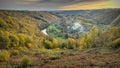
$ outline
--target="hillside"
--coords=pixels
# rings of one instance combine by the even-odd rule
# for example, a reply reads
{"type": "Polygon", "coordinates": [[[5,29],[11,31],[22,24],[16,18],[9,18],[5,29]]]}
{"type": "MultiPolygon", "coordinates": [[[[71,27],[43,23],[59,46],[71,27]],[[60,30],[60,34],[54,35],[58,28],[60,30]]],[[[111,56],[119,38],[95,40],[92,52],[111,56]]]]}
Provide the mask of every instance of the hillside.
{"type": "Polygon", "coordinates": [[[77,53],[78,54],[72,54],[68,56],[65,56],[59,59],[53,60],[49,59],[49,61],[43,65],[41,65],[42,68],[46,68],[50,67],[55,68],[57,67],[62,68],[87,68],[85,67],[92,68],[119,68],[120,62],[119,63],[120,58],[119,56],[120,52],[119,54],[120,49],[114,51],[110,51],[103,48],[98,48],[100,49],[93,49],[77,53]]]}
{"type": "Polygon", "coordinates": [[[0,68],[52,68],[57,68],[55,67],[62,68],[87,68],[85,67],[92,68],[107,68],[111,67],[112,68],[116,68],[120,66],[120,53],[119,55],[120,47],[120,9],[102,9],[100,10],[84,10],[64,11],[27,11],[7,10],[0,10],[0,68]]]}
{"type": "MultiPolygon", "coordinates": [[[[40,33],[41,35],[41,33],[40,29],[41,30],[49,26],[50,24],[55,23],[57,24],[55,26],[59,28],[63,33],[64,32],[68,31],[68,32],[63,34],[63,36],[69,34],[70,36],[76,34],[74,35],[78,35],[74,37],[77,37],[80,32],[81,34],[81,30],[79,33],[79,29],[80,27],[77,29],[73,30],[75,29],[71,29],[67,28],[70,26],[71,27],[77,27],[72,25],[75,25],[73,24],[69,24],[71,23],[75,23],[77,20],[77,22],[81,21],[84,24],[84,23],[88,23],[90,25],[84,25],[87,27],[84,27],[85,31],[82,33],[89,31],[88,29],[91,29],[89,28],[93,26],[89,26],[93,24],[91,23],[95,23],[97,22],[99,24],[105,24],[109,23],[110,24],[109,22],[114,20],[114,18],[116,18],[119,14],[119,9],[114,9],[116,10],[110,9],[106,10],[102,9],[104,10],[88,10],[84,11],[86,10],[69,11],[58,11],[48,12],[40,11],[42,12],[36,11],[7,11],[1,10],[0,13],[1,22],[1,27],[3,27],[3,30],[12,31],[10,32],[17,33],[21,33],[26,34],[31,36],[34,32],[34,34],[37,35],[40,33]],[[75,32],[73,31],[77,31],[78,32],[73,34],[70,32],[75,32]],[[62,30],[62,29],[66,29],[63,32],[62,30]],[[107,16],[111,14],[113,16],[107,16]]],[[[79,24],[81,24],[80,22],[79,24]]]]}
{"type": "MultiPolygon", "coordinates": [[[[50,24],[55,21],[57,21],[58,18],[56,16],[46,12],[37,12],[33,11],[35,12],[31,11],[9,11],[11,10],[7,11],[2,10],[0,11],[0,15],[1,21],[3,19],[6,23],[7,24],[8,22],[9,25],[7,26],[8,28],[11,27],[10,25],[17,26],[17,24],[19,28],[19,25],[18,24],[24,25],[25,27],[25,23],[27,26],[29,24],[33,25],[37,25],[40,29],[42,29],[49,25],[50,24]]],[[[16,29],[18,28],[13,28],[16,29]]]]}
{"type": "Polygon", "coordinates": [[[55,15],[59,17],[60,18],[59,21],[58,20],[55,24],[54,22],[53,25],[49,26],[47,29],[48,34],[49,34],[54,37],[59,38],[59,37],[66,38],[70,37],[73,38],[78,38],[82,35],[80,34],[83,34],[90,31],[91,28],[95,25],[96,25],[101,29],[106,29],[111,26],[119,26],[120,24],[119,25],[120,19],[120,9],[103,9],[99,10],[79,10],[63,11],[58,11],[48,12],[55,15]]]}
{"type": "Polygon", "coordinates": [[[13,32],[14,33],[19,34],[19,33],[31,36],[35,35],[33,36],[39,37],[43,35],[43,33],[41,33],[41,30],[45,28],[52,23],[56,21],[57,21],[58,17],[47,12],[40,12],[26,11],[16,11],[8,10],[10,11],[5,10],[1,10],[0,13],[0,30],[4,30],[9,32],[13,32]]]}
{"type": "MultiPolygon", "coordinates": [[[[42,41],[42,39],[46,36],[40,31],[45,28],[52,23],[58,20],[58,17],[47,12],[44,12],[40,11],[42,12],[30,11],[23,11],[7,10],[0,10],[0,32],[1,36],[5,34],[6,36],[0,39],[2,40],[0,42],[4,42],[3,41],[4,38],[5,42],[11,43],[14,42],[12,43],[18,46],[22,44],[18,44],[18,42],[20,42],[18,38],[19,38],[19,36],[20,34],[20,37],[27,38],[29,38],[28,40],[26,39],[26,42],[29,40],[30,40],[32,45],[37,46],[41,45],[40,46],[42,45],[37,43],[43,42],[42,41]],[[9,38],[7,41],[6,37],[10,38],[8,37],[11,36],[12,34],[13,39],[13,41],[11,37],[10,42],[9,42],[9,38]],[[15,39],[17,44],[15,44],[14,40],[15,42],[15,39]],[[33,42],[34,40],[34,44],[33,42]]],[[[3,43],[1,43],[0,44],[1,45],[0,48],[3,48],[4,45],[5,47],[5,43],[3,46],[3,43]]],[[[22,43],[26,44],[25,45],[29,43],[26,43],[24,42],[25,40],[23,39],[24,40],[22,43]]],[[[11,47],[10,45],[6,45],[7,46],[11,47]]]]}
{"type": "MultiPolygon", "coordinates": [[[[109,25],[114,19],[115,21],[115,17],[116,19],[118,15],[119,17],[120,11],[119,7],[118,9],[102,9],[98,10],[100,9],[96,10],[76,10],[66,11],[62,11],[50,12],[57,15],[57,13],[60,17],[63,13],[63,15],[79,15],[87,19],[91,19],[99,24],[99,23],[104,24],[108,24],[109,25]]],[[[119,24],[118,22],[117,24],[119,24]]]]}

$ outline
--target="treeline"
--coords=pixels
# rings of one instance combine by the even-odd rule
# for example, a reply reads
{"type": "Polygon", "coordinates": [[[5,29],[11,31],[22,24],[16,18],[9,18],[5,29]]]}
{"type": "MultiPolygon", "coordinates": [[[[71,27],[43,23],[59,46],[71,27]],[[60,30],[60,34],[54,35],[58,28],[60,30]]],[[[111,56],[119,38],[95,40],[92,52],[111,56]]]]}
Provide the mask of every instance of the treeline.
{"type": "Polygon", "coordinates": [[[27,46],[27,48],[30,44],[31,46],[32,40],[29,36],[28,36],[24,34],[19,34],[11,33],[7,31],[4,31],[0,30],[0,49],[2,49],[15,48],[21,46],[27,46]]]}
{"type": "Polygon", "coordinates": [[[104,47],[119,48],[120,46],[120,27],[115,27],[115,26],[110,28],[106,30],[102,30],[97,27],[98,26],[93,26],[91,30],[90,31],[90,32],[84,34],[79,37],[78,39],[68,38],[66,41],[62,42],[55,39],[51,40],[45,40],[44,42],[45,48],[49,49],[60,48],[65,49],[63,48],[72,49],[77,49],[75,48],[84,49],[96,47],[104,47]]]}
{"type": "Polygon", "coordinates": [[[120,47],[120,27],[112,27],[104,31],[100,30],[97,26],[95,26],[90,30],[91,31],[82,35],[77,39],[69,38],[67,39],[63,42],[51,37],[43,36],[45,37],[40,37],[35,39],[31,36],[30,36],[23,34],[17,34],[6,31],[0,30],[0,48],[3,49],[13,48],[20,47],[24,46],[29,48],[34,47],[39,47],[39,48],[43,47],[49,49],[59,48],[64,49],[64,48],[69,49],[77,49],[75,48],[85,49],[95,47],[109,47],[116,48],[120,47]]]}
{"type": "Polygon", "coordinates": [[[57,18],[57,17],[51,14],[44,12],[28,12],[24,11],[26,12],[22,11],[4,11],[0,10],[0,48],[3,49],[16,48],[20,46],[39,47],[41,48],[43,46],[42,41],[45,37],[45,35],[41,32],[39,27],[43,28],[45,27],[44,25],[51,23],[51,22],[56,20],[57,18]],[[40,19],[37,19],[33,17],[37,16],[43,19],[48,21],[46,23],[44,22],[40,19]]]}

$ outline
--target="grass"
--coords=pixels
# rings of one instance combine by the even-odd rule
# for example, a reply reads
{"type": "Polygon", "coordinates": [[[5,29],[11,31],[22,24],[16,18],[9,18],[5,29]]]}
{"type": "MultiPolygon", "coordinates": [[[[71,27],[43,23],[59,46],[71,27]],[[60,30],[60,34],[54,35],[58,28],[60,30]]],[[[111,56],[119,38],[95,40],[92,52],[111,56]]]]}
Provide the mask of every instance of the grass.
{"type": "Polygon", "coordinates": [[[59,36],[53,33],[49,33],[49,35],[57,39],[58,40],[63,41],[67,40],[63,37],[57,37],[59,36]]]}
{"type": "Polygon", "coordinates": [[[53,25],[51,25],[47,28],[51,30],[52,29],[53,29],[58,33],[62,31],[53,25]]]}
{"type": "MultiPolygon", "coordinates": [[[[104,67],[108,66],[112,64],[112,66],[114,62],[115,63],[119,65],[119,57],[120,55],[115,51],[117,50],[110,50],[106,48],[93,48],[86,50],[80,51],[82,50],[76,49],[58,49],[60,48],[52,49],[46,49],[42,48],[44,49],[29,49],[29,50],[25,52],[27,53],[23,53],[20,55],[12,55],[10,58],[9,63],[7,62],[0,62],[0,64],[3,64],[3,65],[0,65],[0,67],[4,67],[4,66],[4,63],[6,67],[8,65],[12,67],[10,68],[17,67],[15,68],[20,67],[22,66],[23,67],[37,68],[41,67],[42,68],[49,68],[47,67],[54,68],[58,67],[61,68],[69,68],[74,67],[72,68],[79,67],[83,68],[85,67],[92,68],[97,67],[99,68],[104,66],[104,67]],[[101,53],[102,51],[102,55],[101,53]]],[[[118,51],[119,53],[119,50],[118,51]]],[[[117,65],[116,66],[117,68],[117,65]]]]}
{"type": "MultiPolygon", "coordinates": [[[[97,48],[98,49],[93,48],[95,49],[90,49],[88,50],[92,52],[81,51],[77,52],[77,50],[71,50],[73,51],[69,50],[69,52],[70,54],[66,56],[61,57],[60,59],[52,60],[50,63],[50,61],[42,68],[47,67],[49,67],[47,66],[54,68],[58,67],[63,68],[69,67],[70,68],[78,67],[85,68],[91,68],[98,67],[98,68],[110,66],[113,62],[113,57],[114,59],[117,58],[119,56],[117,52],[116,54],[118,55],[114,55],[114,53],[110,51],[108,52],[109,51],[105,48],[99,48],[101,49],[97,48]],[[100,54],[100,52],[104,52],[104,54],[100,54]],[[69,55],[72,54],[74,55],[69,55]]],[[[120,63],[119,59],[118,61],[114,61],[118,64],[119,67],[119,61],[120,63]]],[[[115,68],[117,68],[117,66],[112,67],[115,68]]]]}
{"type": "Polygon", "coordinates": [[[106,62],[100,61],[99,61],[94,64],[97,66],[105,66],[106,64],[106,62]]]}
{"type": "Polygon", "coordinates": [[[61,41],[65,41],[65,38],[61,36],[60,38],[59,35],[61,32],[62,31],[55,26],[54,25],[50,25],[47,29],[48,34],[53,37],[61,41]],[[52,32],[48,31],[50,30],[55,30],[52,32]]]}
{"type": "Polygon", "coordinates": [[[58,49],[60,48],[56,49],[50,49],[52,50],[48,49],[50,50],[46,49],[42,49],[36,52],[36,54],[42,55],[44,57],[55,57],[55,56],[59,57],[64,55],[65,56],[70,55],[75,53],[77,51],[69,50],[65,49],[67,50],[58,49]]]}
{"type": "Polygon", "coordinates": [[[112,62],[114,63],[119,62],[120,58],[114,58],[116,59],[112,59],[111,63],[112,62]]]}

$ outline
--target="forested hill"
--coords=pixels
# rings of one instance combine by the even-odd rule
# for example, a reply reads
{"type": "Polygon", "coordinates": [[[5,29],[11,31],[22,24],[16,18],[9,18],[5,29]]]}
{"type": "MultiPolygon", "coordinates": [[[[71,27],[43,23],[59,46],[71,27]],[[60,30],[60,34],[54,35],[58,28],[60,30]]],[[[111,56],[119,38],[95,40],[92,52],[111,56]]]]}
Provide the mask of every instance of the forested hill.
{"type": "Polygon", "coordinates": [[[60,17],[66,15],[71,15],[69,16],[76,15],[80,15],[81,17],[85,17],[84,18],[93,20],[93,21],[98,23],[99,25],[99,23],[102,24],[110,25],[112,21],[113,23],[114,21],[113,25],[120,25],[120,18],[117,17],[120,15],[120,9],[119,8],[117,9],[113,8],[115,9],[105,9],[91,10],[78,10],[64,11],[58,11],[52,12],[50,13],[55,14],[59,16],[60,17]]]}
{"type": "Polygon", "coordinates": [[[9,29],[13,28],[14,29],[22,30],[19,28],[23,27],[24,29],[24,27],[30,30],[32,27],[32,30],[35,25],[36,25],[41,29],[45,28],[47,26],[58,19],[56,16],[51,14],[47,12],[44,12],[40,11],[42,12],[32,11],[22,11],[8,10],[1,10],[0,13],[0,18],[1,24],[0,22],[0,27],[4,27],[9,29]]]}
{"type": "Polygon", "coordinates": [[[29,43],[30,43],[35,46],[38,45],[36,46],[43,45],[39,43],[43,42],[41,40],[46,36],[40,31],[45,28],[53,22],[57,21],[58,19],[58,17],[47,12],[44,12],[40,11],[42,12],[30,11],[24,11],[8,10],[0,10],[0,48],[7,48],[17,46],[23,45],[23,46],[28,44],[29,43]]]}

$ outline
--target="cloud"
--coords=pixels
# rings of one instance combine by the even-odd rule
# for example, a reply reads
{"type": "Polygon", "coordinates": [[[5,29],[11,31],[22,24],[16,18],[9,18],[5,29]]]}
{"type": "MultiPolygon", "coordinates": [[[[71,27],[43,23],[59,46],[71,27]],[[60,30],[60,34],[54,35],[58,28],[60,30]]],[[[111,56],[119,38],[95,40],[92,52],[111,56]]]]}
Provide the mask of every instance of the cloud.
{"type": "MultiPolygon", "coordinates": [[[[73,10],[82,9],[87,8],[85,9],[90,8],[86,6],[90,6],[92,8],[103,8],[99,6],[103,6],[101,5],[106,6],[105,8],[109,6],[109,7],[113,7],[113,5],[110,5],[113,3],[107,4],[106,3],[106,2],[111,1],[113,0],[0,0],[0,9],[12,9],[27,10],[73,10]]],[[[116,0],[118,1],[120,0],[116,0]]]]}
{"type": "Polygon", "coordinates": [[[81,3],[81,2],[74,4],[60,7],[60,9],[67,10],[78,10],[83,9],[81,10],[92,9],[97,9],[110,8],[116,8],[117,6],[114,2],[116,1],[114,0],[101,0],[97,1],[97,0],[93,2],[90,2],[92,1],[86,2],[81,3]]]}

